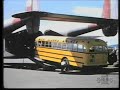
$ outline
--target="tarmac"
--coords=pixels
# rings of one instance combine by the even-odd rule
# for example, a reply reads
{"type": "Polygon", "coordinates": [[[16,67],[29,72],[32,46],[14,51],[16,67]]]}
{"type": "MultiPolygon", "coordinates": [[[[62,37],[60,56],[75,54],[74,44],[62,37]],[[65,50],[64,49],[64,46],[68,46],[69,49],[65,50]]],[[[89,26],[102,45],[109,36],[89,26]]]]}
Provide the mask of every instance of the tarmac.
{"type": "Polygon", "coordinates": [[[80,70],[72,70],[68,73],[61,74],[60,69],[56,69],[55,71],[43,71],[42,67],[39,65],[37,65],[32,61],[28,58],[17,58],[9,57],[9,53],[5,52],[5,54],[7,54],[9,58],[7,58],[3,57],[3,87],[6,88],[30,88],[28,89],[35,88],[40,88],[38,89],[45,88],[81,88],[119,88],[119,69],[118,67],[114,67],[111,65],[110,65],[107,67],[100,70],[89,70],[85,72],[80,72],[80,70]]]}

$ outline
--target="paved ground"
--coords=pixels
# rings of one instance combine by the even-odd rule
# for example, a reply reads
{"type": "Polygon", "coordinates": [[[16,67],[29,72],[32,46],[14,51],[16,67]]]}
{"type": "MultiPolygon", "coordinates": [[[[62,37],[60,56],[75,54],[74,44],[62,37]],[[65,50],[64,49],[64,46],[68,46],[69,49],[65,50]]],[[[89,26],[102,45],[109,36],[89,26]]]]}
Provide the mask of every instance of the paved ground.
{"type": "Polygon", "coordinates": [[[3,58],[4,62],[3,67],[3,77],[4,87],[7,88],[118,88],[119,84],[119,77],[118,68],[117,68],[110,66],[101,70],[90,71],[90,70],[86,72],[82,72],[75,70],[74,70],[67,74],[62,74],[60,73],[60,69],[56,69],[56,71],[42,71],[42,68],[37,66],[36,65],[34,62],[30,61],[31,60],[27,58],[21,59],[11,58],[3,58]]]}

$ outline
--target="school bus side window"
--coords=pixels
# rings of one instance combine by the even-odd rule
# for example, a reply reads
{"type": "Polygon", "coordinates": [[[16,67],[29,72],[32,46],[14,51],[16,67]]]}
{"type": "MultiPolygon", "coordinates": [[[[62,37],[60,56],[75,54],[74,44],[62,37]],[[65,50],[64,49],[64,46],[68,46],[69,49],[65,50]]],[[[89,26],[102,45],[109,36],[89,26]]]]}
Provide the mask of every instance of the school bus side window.
{"type": "Polygon", "coordinates": [[[51,42],[48,42],[48,47],[51,47],[51,42]]]}
{"type": "Polygon", "coordinates": [[[61,45],[62,47],[61,43],[57,43],[57,48],[60,49],[61,49],[61,45]]]}
{"type": "Polygon", "coordinates": [[[62,44],[62,49],[66,50],[67,48],[67,44],[65,43],[62,44]]]}
{"type": "Polygon", "coordinates": [[[78,46],[77,43],[74,43],[73,46],[73,51],[77,51],[78,46]]]}
{"type": "Polygon", "coordinates": [[[52,44],[51,42],[52,48],[56,48],[57,43],[56,42],[52,42],[52,44]]]}
{"type": "Polygon", "coordinates": [[[54,45],[54,42],[51,42],[51,46],[53,49],[54,45]]]}
{"type": "Polygon", "coordinates": [[[103,46],[103,51],[107,51],[106,52],[108,51],[107,47],[103,46]]]}
{"type": "Polygon", "coordinates": [[[78,44],[78,52],[85,52],[86,51],[86,47],[84,45],[78,44]]]}
{"type": "Polygon", "coordinates": [[[48,47],[48,42],[46,40],[45,45],[45,47],[48,47]]]}
{"type": "Polygon", "coordinates": [[[42,41],[42,46],[46,45],[45,44],[45,41],[42,41]]]}
{"type": "Polygon", "coordinates": [[[86,47],[83,45],[83,51],[85,52],[86,51],[86,47]]]}
{"type": "Polygon", "coordinates": [[[41,41],[38,42],[38,47],[42,46],[41,45],[41,41]]]}
{"type": "Polygon", "coordinates": [[[99,51],[103,51],[103,47],[101,46],[99,46],[95,47],[99,49],[99,51]]]}
{"type": "Polygon", "coordinates": [[[93,46],[89,49],[92,49],[96,52],[106,52],[107,50],[108,49],[104,46],[93,46]]]}
{"type": "Polygon", "coordinates": [[[67,49],[71,51],[72,51],[73,45],[72,43],[68,43],[67,45],[67,49]]]}
{"type": "Polygon", "coordinates": [[[79,44],[78,45],[78,52],[83,52],[83,46],[79,44]]]}

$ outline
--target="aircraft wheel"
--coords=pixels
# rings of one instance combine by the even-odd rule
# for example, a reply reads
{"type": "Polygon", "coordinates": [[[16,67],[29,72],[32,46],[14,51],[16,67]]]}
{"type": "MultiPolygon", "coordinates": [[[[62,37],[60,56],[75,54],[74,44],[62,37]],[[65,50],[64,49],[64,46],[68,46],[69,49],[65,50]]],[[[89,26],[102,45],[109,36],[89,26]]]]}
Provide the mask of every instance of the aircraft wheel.
{"type": "Polygon", "coordinates": [[[116,57],[111,55],[112,56],[109,56],[108,62],[110,65],[114,65],[112,64],[114,63],[118,60],[117,59],[116,57]]]}

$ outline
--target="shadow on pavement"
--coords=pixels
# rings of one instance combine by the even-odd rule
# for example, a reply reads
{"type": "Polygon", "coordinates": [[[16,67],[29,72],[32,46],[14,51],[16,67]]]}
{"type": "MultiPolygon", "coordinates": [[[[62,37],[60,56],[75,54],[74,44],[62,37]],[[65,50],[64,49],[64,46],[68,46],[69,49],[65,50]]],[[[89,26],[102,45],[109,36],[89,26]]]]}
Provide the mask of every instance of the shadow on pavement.
{"type": "MultiPolygon", "coordinates": [[[[97,69],[91,69],[81,70],[80,72],[80,70],[72,72],[71,70],[71,72],[61,73],[60,74],[74,75],[88,75],[101,74],[109,74],[113,72],[118,72],[119,72],[119,68],[101,68],[97,69]]],[[[116,74],[118,73],[114,73],[116,74]]]]}
{"type": "Polygon", "coordinates": [[[40,68],[42,68],[42,66],[38,65],[37,65],[34,63],[4,63],[3,66],[3,68],[10,68],[21,69],[32,70],[36,70],[40,68]]]}
{"type": "MultiPolygon", "coordinates": [[[[72,72],[72,70],[68,72],[64,73],[61,73],[60,70],[56,70],[52,72],[60,72],[60,74],[75,75],[87,75],[102,74],[109,74],[113,72],[119,72],[119,68],[100,68],[98,69],[86,69],[81,71],[79,70],[73,70],[72,72]]],[[[38,64],[32,63],[4,63],[3,66],[3,68],[12,68],[19,69],[32,70],[43,71],[42,66],[38,64]]]]}

